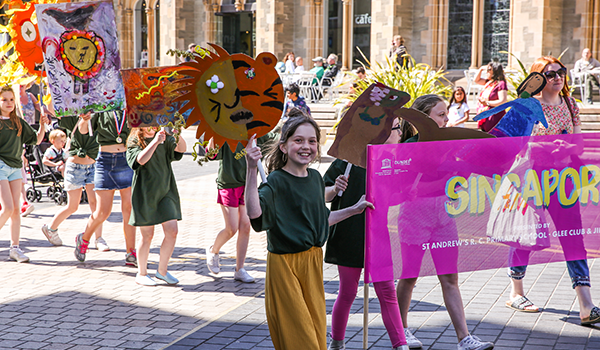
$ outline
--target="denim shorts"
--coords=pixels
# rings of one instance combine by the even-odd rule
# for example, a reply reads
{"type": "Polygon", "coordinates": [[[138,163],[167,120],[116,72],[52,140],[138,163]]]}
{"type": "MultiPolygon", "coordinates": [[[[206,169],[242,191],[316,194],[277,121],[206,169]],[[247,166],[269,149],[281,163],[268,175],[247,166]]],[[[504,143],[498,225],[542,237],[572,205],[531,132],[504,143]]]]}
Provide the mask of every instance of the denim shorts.
{"type": "Polygon", "coordinates": [[[65,166],[64,189],[67,191],[78,190],[76,189],[84,188],[88,184],[94,184],[95,164],[78,164],[68,161],[65,166]]]}
{"type": "Polygon", "coordinates": [[[5,164],[4,161],[0,160],[0,180],[7,180],[10,182],[24,178],[23,177],[21,168],[13,168],[5,164]]]}
{"type": "Polygon", "coordinates": [[[96,160],[94,180],[95,190],[118,190],[130,187],[132,183],[133,171],[127,163],[125,152],[119,153],[100,152],[96,160]]]}

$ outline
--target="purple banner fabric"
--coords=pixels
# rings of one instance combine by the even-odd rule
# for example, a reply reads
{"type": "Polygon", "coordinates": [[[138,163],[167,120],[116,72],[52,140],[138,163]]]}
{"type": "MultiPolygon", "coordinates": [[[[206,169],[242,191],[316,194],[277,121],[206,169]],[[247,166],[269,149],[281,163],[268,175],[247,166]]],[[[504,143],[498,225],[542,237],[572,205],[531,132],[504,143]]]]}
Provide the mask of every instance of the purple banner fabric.
{"type": "Polygon", "coordinates": [[[366,227],[365,275],[368,282],[471,271],[600,257],[600,133],[587,134],[445,141],[369,146],[367,169],[367,199],[374,204],[375,210],[367,210],[366,227]]]}

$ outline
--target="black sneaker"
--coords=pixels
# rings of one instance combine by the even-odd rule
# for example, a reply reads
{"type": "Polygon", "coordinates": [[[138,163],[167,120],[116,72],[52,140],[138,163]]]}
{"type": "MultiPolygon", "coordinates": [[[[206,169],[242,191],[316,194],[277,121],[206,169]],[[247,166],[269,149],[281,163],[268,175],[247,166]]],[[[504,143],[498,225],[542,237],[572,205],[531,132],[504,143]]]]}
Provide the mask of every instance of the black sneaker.
{"type": "Polygon", "coordinates": [[[89,242],[84,240],[83,237],[83,233],[76,235],[76,247],[74,252],[75,258],[81,262],[85,262],[86,253],[88,249],[89,242]]]}
{"type": "Polygon", "coordinates": [[[137,261],[137,255],[135,250],[134,248],[131,252],[126,254],[125,263],[127,265],[136,267],[138,266],[137,261]]]}

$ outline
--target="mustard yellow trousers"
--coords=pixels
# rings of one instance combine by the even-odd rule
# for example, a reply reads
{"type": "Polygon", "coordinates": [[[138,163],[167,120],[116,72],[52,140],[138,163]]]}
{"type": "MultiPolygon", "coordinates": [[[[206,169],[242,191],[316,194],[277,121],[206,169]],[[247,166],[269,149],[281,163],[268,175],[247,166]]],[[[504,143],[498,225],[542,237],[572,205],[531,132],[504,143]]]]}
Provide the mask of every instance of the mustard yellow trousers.
{"type": "Polygon", "coordinates": [[[280,254],[268,253],[265,288],[265,307],[269,330],[273,344],[276,350],[327,350],[326,327],[326,310],[323,280],[323,253],[321,247],[313,247],[307,251],[291,254],[280,254]]]}

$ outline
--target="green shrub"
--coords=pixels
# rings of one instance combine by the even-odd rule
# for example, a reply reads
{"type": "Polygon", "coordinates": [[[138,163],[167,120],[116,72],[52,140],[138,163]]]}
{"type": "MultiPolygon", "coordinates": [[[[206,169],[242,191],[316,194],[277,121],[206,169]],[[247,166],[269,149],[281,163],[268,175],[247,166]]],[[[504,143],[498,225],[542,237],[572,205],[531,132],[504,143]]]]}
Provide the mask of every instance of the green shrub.
{"type": "MultiPolygon", "coordinates": [[[[358,86],[355,90],[355,94],[351,94],[338,98],[335,102],[335,104],[356,100],[357,97],[373,83],[378,82],[382,83],[391,88],[403,91],[411,95],[411,99],[404,107],[410,107],[415,98],[428,94],[437,94],[449,98],[452,92],[452,86],[445,76],[448,72],[444,72],[442,68],[435,70],[430,66],[424,63],[415,63],[415,60],[409,54],[402,56],[408,58],[409,64],[402,67],[393,59],[386,57],[385,61],[381,63],[368,61],[362,52],[361,53],[365,62],[358,61],[365,69],[370,72],[364,80],[360,80],[356,79],[358,86]]],[[[354,73],[348,73],[355,77],[354,73]]]]}

